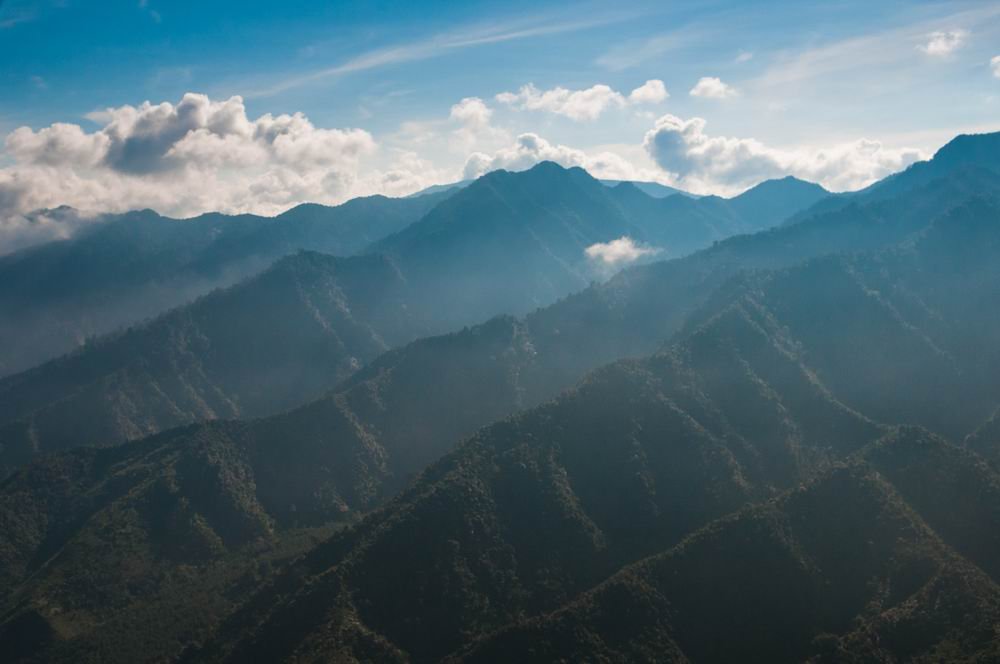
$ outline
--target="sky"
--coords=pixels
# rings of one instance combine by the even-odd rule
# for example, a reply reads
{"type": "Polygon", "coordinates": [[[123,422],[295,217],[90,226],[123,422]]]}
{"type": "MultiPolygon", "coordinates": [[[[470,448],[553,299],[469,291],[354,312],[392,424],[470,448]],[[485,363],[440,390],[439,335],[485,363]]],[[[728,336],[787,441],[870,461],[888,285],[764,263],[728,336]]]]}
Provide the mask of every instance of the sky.
{"type": "Polygon", "coordinates": [[[274,214],[303,201],[337,203],[360,194],[406,195],[427,186],[469,178],[497,168],[524,169],[544,159],[585,168],[597,177],[656,181],[700,193],[733,195],[765,179],[793,174],[838,191],[857,189],[927,156],[957,134],[1000,130],[1000,2],[804,1],[601,2],[305,2],[192,2],[177,0],[0,0],[0,251],[70,230],[71,225],[34,211],[68,205],[88,214],[148,207],[178,218],[212,210],[274,214]]]}

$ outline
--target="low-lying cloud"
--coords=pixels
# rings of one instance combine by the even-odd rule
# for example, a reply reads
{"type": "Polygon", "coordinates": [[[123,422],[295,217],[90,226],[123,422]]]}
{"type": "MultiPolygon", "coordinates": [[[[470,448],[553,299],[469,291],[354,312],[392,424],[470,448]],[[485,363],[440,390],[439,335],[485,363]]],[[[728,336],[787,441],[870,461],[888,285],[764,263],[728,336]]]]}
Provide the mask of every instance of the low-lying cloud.
{"type": "Polygon", "coordinates": [[[630,236],[623,236],[617,239],[604,243],[596,243],[585,248],[585,256],[605,267],[620,267],[634,262],[642,258],[660,253],[661,249],[637,243],[630,236]]]}
{"type": "Polygon", "coordinates": [[[12,252],[45,242],[69,238],[84,228],[100,221],[100,215],[87,214],[67,207],[14,215],[0,220],[0,254],[12,252]]]}
{"type": "Polygon", "coordinates": [[[68,205],[85,210],[118,211],[150,206],[165,214],[184,216],[211,210],[274,213],[301,201],[338,202],[354,191],[361,159],[377,150],[373,136],[361,129],[328,129],[316,127],[301,113],[248,118],[241,97],[215,102],[204,95],[188,93],[179,102],[110,108],[88,116],[101,127],[90,133],[77,124],[57,123],[36,131],[24,126],[7,135],[4,152],[15,163],[0,171],[0,220],[8,220],[33,210],[68,205]]]}
{"type": "Polygon", "coordinates": [[[736,193],[765,179],[792,175],[818,183],[833,191],[855,190],[867,185],[926,157],[921,151],[914,149],[890,149],[875,141],[864,139],[817,150],[799,149],[793,150],[773,148],[753,138],[713,136],[706,133],[706,120],[696,117],[687,120],[668,114],[658,119],[653,128],[646,133],[643,145],[649,156],[681,186],[695,192],[736,193]]]}
{"type": "MultiPolygon", "coordinates": [[[[87,116],[99,126],[90,132],[78,124],[58,123],[36,130],[21,126],[4,139],[2,156],[12,165],[0,168],[0,254],[39,242],[66,237],[86,223],[62,219],[57,223],[38,211],[67,205],[83,212],[79,219],[94,220],[94,213],[113,213],[148,207],[168,216],[187,217],[207,212],[275,214],[304,201],[335,204],[356,196],[373,194],[404,195],[434,183],[453,179],[457,169],[443,170],[409,150],[388,150],[389,168],[363,168],[379,149],[372,135],[363,129],[319,128],[301,113],[248,117],[240,96],[217,102],[204,95],[187,93],[179,102],[109,108],[87,116]]],[[[493,131],[489,125],[490,110],[479,100],[470,97],[452,108],[456,142],[474,143],[474,137],[493,131]]]]}

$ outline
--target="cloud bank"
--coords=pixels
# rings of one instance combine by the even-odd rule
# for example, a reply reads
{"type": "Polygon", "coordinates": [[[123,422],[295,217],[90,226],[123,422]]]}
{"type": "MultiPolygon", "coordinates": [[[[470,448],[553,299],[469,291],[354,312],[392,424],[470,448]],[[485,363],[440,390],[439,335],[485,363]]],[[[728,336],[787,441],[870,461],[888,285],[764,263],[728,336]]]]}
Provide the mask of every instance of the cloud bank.
{"type": "Polygon", "coordinates": [[[0,170],[0,215],[65,204],[80,208],[115,212],[149,205],[166,214],[185,215],[216,208],[225,211],[277,211],[304,199],[323,201],[339,200],[349,193],[356,178],[360,159],[376,150],[374,138],[362,129],[318,129],[302,114],[272,116],[267,114],[250,121],[240,96],[216,103],[204,95],[188,93],[179,102],[120,107],[91,114],[89,118],[103,126],[90,134],[78,125],[58,123],[36,131],[24,126],[7,135],[4,152],[15,160],[14,166],[0,170]]]}
{"type": "Polygon", "coordinates": [[[696,117],[686,120],[667,114],[658,119],[653,128],[646,133],[643,144],[649,156],[681,186],[695,192],[709,192],[736,193],[765,179],[792,175],[821,184],[830,190],[839,191],[858,189],[926,157],[921,151],[912,149],[890,149],[875,141],[864,139],[819,150],[772,148],[752,138],[712,136],[705,132],[706,120],[696,117]]]}
{"type": "MultiPolygon", "coordinates": [[[[817,150],[773,148],[753,139],[709,135],[704,119],[661,116],[639,144],[616,144],[587,151],[550,141],[531,131],[512,137],[511,129],[494,125],[494,111],[481,97],[466,97],[451,106],[447,116],[437,120],[404,123],[381,147],[365,129],[319,128],[301,113],[248,117],[241,97],[219,101],[189,92],[179,102],[110,108],[87,116],[98,127],[90,131],[78,124],[56,123],[40,129],[20,128],[7,135],[0,158],[11,164],[0,169],[0,253],[50,239],[63,238],[94,221],[95,213],[150,208],[168,216],[186,217],[205,212],[275,214],[302,202],[334,204],[362,194],[406,195],[435,183],[475,177],[496,169],[523,170],[548,159],[567,167],[581,167],[600,179],[655,181],[701,193],[734,194],[767,178],[791,174],[820,183],[833,190],[857,189],[925,157],[917,150],[891,150],[874,141],[862,140],[817,150]],[[64,204],[83,212],[53,211],[64,204]]],[[[531,104],[578,121],[598,116],[608,107],[659,103],[670,96],[661,81],[653,79],[624,95],[604,85],[576,91],[523,89],[510,104],[531,104]]]]}

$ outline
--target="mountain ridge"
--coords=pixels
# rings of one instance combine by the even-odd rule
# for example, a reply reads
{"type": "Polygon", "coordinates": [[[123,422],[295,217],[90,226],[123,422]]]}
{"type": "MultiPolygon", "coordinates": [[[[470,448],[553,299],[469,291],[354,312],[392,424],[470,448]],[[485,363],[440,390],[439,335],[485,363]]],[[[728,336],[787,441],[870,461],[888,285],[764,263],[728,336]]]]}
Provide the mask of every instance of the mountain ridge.
{"type": "MultiPolygon", "coordinates": [[[[1000,615],[997,409],[1000,317],[1000,184],[992,170],[962,166],[900,193],[859,196],[843,207],[822,208],[801,222],[724,240],[685,258],[638,266],[519,319],[509,316],[385,352],[318,401],[265,419],[198,424],[109,449],[80,448],[40,458],[0,483],[0,544],[7,600],[0,607],[0,646],[27,661],[129,660],[137,657],[185,661],[300,660],[471,661],[580,659],[590,653],[613,660],[729,660],[751,651],[768,660],[991,659],[1000,615]]],[[[636,194],[624,186],[615,205],[636,194]]]]}

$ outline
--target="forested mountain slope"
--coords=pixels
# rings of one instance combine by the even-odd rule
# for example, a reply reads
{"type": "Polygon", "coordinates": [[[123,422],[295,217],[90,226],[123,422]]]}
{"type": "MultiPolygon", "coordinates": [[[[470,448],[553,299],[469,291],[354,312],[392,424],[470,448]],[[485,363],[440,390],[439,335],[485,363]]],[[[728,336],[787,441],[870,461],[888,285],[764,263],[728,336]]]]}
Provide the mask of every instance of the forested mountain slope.
{"type": "MultiPolygon", "coordinates": [[[[837,566],[832,543],[865,552],[870,532],[881,533],[864,564],[893,588],[912,582],[912,589],[887,598],[881,613],[862,615],[891,650],[892,626],[879,616],[896,606],[937,612],[934,596],[987,611],[995,602],[996,472],[978,455],[916,429],[892,429],[899,420],[923,422],[950,433],[961,413],[970,432],[990,413],[988,395],[979,407],[951,412],[963,394],[998,388],[944,352],[966,328],[996,335],[992,313],[970,303],[993,301],[1000,281],[988,278],[1000,231],[996,208],[982,202],[962,206],[904,244],[874,254],[816,259],[789,269],[748,273],[729,283],[695,313],[671,346],[648,359],[617,362],[590,375],[579,387],[547,404],[487,427],[429,469],[397,498],[276,576],[243,605],[209,614],[230,613],[213,642],[189,651],[190,659],[302,658],[320,660],[335,656],[433,661],[450,654],[504,659],[490,652],[517,652],[520,629],[542,630],[540,643],[569,658],[575,652],[546,617],[521,625],[527,617],[552,614],[620,657],[658,651],[668,635],[680,656],[710,660],[715,646],[697,629],[706,596],[662,591],[662,575],[646,580],[647,568],[677,567],[680,578],[701,573],[696,561],[712,561],[753,532],[760,549],[733,569],[728,586],[737,598],[780,571],[788,593],[815,593],[776,599],[774,605],[728,603],[711,629],[735,629],[749,615],[760,621],[801,620],[788,643],[761,642],[758,630],[734,632],[733,643],[780,655],[872,648],[852,619],[874,600],[865,568],[837,566]],[[624,646],[595,615],[619,615],[604,606],[604,590],[574,599],[624,567],[649,556],[660,556],[617,578],[636,579],[678,606],[676,614],[654,611],[624,646]],[[875,378],[899,389],[898,403],[874,416],[867,392],[875,378]],[[795,612],[796,601],[828,603],[830,614],[795,612]],[[828,329],[850,336],[850,354],[838,355],[828,329]],[[697,554],[683,555],[688,536],[706,527],[697,554]],[[953,320],[939,328],[932,307],[947,304],[953,320]],[[896,298],[883,298],[866,279],[879,279],[896,298]],[[957,508],[971,517],[957,525],[946,517],[957,508]],[[927,306],[909,311],[897,304],[910,298],[927,306]],[[829,530],[855,511],[860,522],[829,530]],[[826,318],[810,325],[822,303],[828,304],[826,318]],[[499,628],[498,641],[475,642],[499,628]],[[946,377],[926,384],[920,372],[946,377]],[[778,502],[727,515],[777,497],[778,502]],[[914,567],[893,567],[908,555],[914,567]],[[954,288],[977,285],[955,298],[954,288]]],[[[9,625],[30,619],[53,629],[30,649],[35,653],[100,652],[122,634],[88,630],[91,621],[128,624],[141,606],[161,606],[177,587],[155,582],[136,596],[106,577],[70,586],[65,579],[88,579],[75,568],[117,536],[127,537],[113,548],[142,552],[143,569],[175,569],[174,554],[153,545],[164,523],[194,523],[202,569],[290,528],[320,524],[371,502],[392,475],[399,450],[382,444],[389,422],[374,425],[379,381],[391,388],[407,351],[402,348],[381,372],[374,369],[322,403],[256,423],[223,423],[181,430],[108,451],[78,450],[33,465],[4,483],[10,534],[4,544],[14,590],[9,625]],[[96,582],[117,601],[87,605],[96,582]],[[40,519],[58,503],[70,524],[40,519]],[[67,477],[57,493],[43,489],[52,475],[67,477]]],[[[947,630],[929,635],[925,652],[989,648],[982,631],[989,617],[971,623],[934,616],[947,630]]],[[[478,346],[470,330],[463,339],[466,348],[478,346]]],[[[418,393],[401,381],[399,395],[418,393]]],[[[629,592],[621,601],[647,601],[629,592]]]]}
{"type": "MultiPolygon", "coordinates": [[[[384,509],[312,552],[296,570],[314,577],[278,603],[266,588],[249,615],[264,619],[251,638],[241,636],[231,655],[236,661],[250,652],[312,660],[331,652],[432,661],[509,622],[554,609],[623,564],[672,547],[717,517],[791,489],[777,504],[720,522],[724,542],[707,535],[706,550],[684,558],[699,567],[666,573],[666,581],[642,581],[678,607],[681,624],[672,626],[666,609],[651,610],[650,624],[640,623],[625,655],[655,652],[671,636],[680,653],[701,661],[724,656],[714,635],[752,619],[763,622],[720,641],[778,657],[806,657],[823,648],[893,651],[892,606],[916,619],[945,601],[993,612],[967,623],[949,614],[931,614],[936,629],[917,653],[988,652],[998,597],[995,575],[998,478],[982,457],[912,428],[895,433],[844,404],[864,391],[869,359],[896,342],[900,351],[886,356],[880,368],[913,403],[912,417],[950,419],[949,383],[911,387],[912,371],[940,353],[912,321],[899,318],[860,281],[846,287],[826,323],[851,336],[855,359],[839,371],[856,374],[859,390],[826,384],[829,368],[812,362],[827,353],[823,340],[796,330],[795,321],[809,318],[811,303],[792,295],[808,293],[833,270],[847,276],[860,267],[852,261],[832,259],[761,277],[756,286],[738,290],[666,351],[648,360],[612,364],[554,403],[491,426],[426,471],[419,482],[384,509]],[[697,583],[675,591],[676,581],[713,573],[739,542],[763,546],[722,579],[718,593],[699,594],[697,583]],[[876,597],[867,582],[877,571],[896,592],[873,617],[865,609],[876,597]],[[802,620],[792,640],[767,642],[766,621],[802,620]],[[765,592],[752,584],[776,580],[777,587],[802,596],[754,604],[765,592]],[[859,615],[888,636],[882,646],[863,641],[868,631],[852,622],[859,615]],[[855,547],[865,565],[843,565],[835,551],[855,547]],[[925,387],[941,396],[935,415],[919,397],[925,387]],[[724,621],[700,631],[704,614],[724,621]],[[819,472],[820,479],[803,491],[793,489],[819,472]],[[824,470],[845,460],[858,470],[824,470]],[[947,517],[958,511],[970,517],[959,525],[947,517]],[[915,568],[895,569],[909,555],[915,568]],[[847,513],[867,522],[843,523],[847,513]],[[796,606],[817,607],[804,614],[796,606]]],[[[967,258],[982,242],[960,215],[942,222],[938,231],[954,241],[947,254],[967,258]]],[[[578,630],[631,630],[631,622],[589,625],[587,604],[578,630]]],[[[938,259],[933,249],[919,266],[897,267],[901,283],[938,259]]],[[[990,319],[968,309],[956,326],[978,327],[990,319]]],[[[492,662],[518,647],[507,643],[492,650],[492,662]]],[[[645,601],[643,593],[625,593],[617,601],[645,601]]],[[[570,657],[583,651],[568,649],[542,656],[570,657]]],[[[612,622],[619,609],[594,608],[612,622]]],[[[993,238],[1000,235],[1000,217],[990,218],[993,238]]],[[[544,634],[564,649],[575,642],[544,634]]]]}
{"type": "MultiPolygon", "coordinates": [[[[591,243],[629,234],[639,237],[680,237],[709,218],[714,229],[692,247],[731,233],[750,223],[731,210],[746,206],[743,200],[671,198],[658,201],[640,192],[608,189],[582,171],[544,164],[526,173],[495,172],[461,192],[456,202],[445,201],[407,232],[422,239],[399,256],[339,259],[303,255],[287,258],[260,276],[119,334],[96,340],[73,354],[0,381],[0,455],[7,470],[39,452],[86,444],[110,445],[197,420],[262,416],[303,403],[329,389],[380,352],[433,332],[508,310],[524,310],[583,285],[594,272],[583,250],[591,243]],[[536,266],[534,271],[518,268],[501,254],[491,266],[489,257],[497,251],[514,253],[536,266]],[[442,232],[464,238],[456,244],[439,239],[442,232]],[[692,205],[703,210],[693,219],[683,216],[692,205]],[[535,238],[515,250],[517,236],[535,238]],[[413,266],[421,251],[428,258],[421,268],[413,266]],[[492,240],[483,233],[501,233],[492,240]]],[[[317,238],[329,224],[325,208],[303,206],[287,213],[291,219],[203,249],[198,260],[207,265],[230,263],[256,246],[292,246],[279,232],[317,238]]],[[[466,420],[478,425],[551,395],[609,356],[600,354],[567,378],[544,362],[510,365],[518,396],[497,397],[488,417],[477,418],[472,408],[466,420]]],[[[822,195],[820,188],[791,180],[764,184],[743,196],[781,198],[786,190],[800,192],[788,202],[773,202],[780,210],[805,204],[806,198],[822,195]]],[[[436,450],[475,429],[467,426],[448,432],[432,430],[436,450]]],[[[435,456],[420,451],[406,472],[414,472],[435,456]]],[[[389,199],[366,200],[367,207],[385,208],[389,199]]],[[[756,223],[774,224],[778,217],[762,214],[756,223]]],[[[531,337],[522,323],[519,334],[530,348],[531,337]]],[[[346,208],[361,208],[358,220],[369,216],[360,202],[346,208]]],[[[480,380],[472,376],[453,396],[480,380]]],[[[649,330],[654,339],[663,338],[661,330],[649,330]]]]}
{"type": "Polygon", "coordinates": [[[221,286],[230,285],[261,270],[280,257],[304,249],[351,256],[370,243],[419,219],[447,194],[395,200],[380,196],[355,199],[336,207],[304,204],[274,218],[209,214],[188,220],[167,219],[149,210],[114,215],[69,240],[56,241],[0,258],[0,376],[15,373],[74,349],[88,339],[159,314],[221,286]]]}
{"type": "Polygon", "coordinates": [[[76,353],[0,381],[0,466],[5,472],[39,453],[83,445],[111,445],[198,420],[269,414],[301,403],[328,389],[389,348],[419,333],[419,328],[406,311],[406,284],[393,265],[381,257],[338,258],[305,252],[285,258],[255,278],[227,290],[217,291],[153,321],[92,343],[76,353]]]}
{"type": "Polygon", "coordinates": [[[421,340],[383,354],[319,401],[271,418],[191,426],[111,449],[75,449],[38,460],[0,484],[0,552],[5,570],[0,645],[23,661],[290,661],[573,660],[589,652],[613,660],[714,661],[750,651],[770,660],[993,659],[998,615],[1000,488],[996,431],[1000,216],[994,172],[964,166],[892,198],[877,196],[775,230],[731,239],[683,259],[638,267],[521,319],[505,317],[449,335],[421,340]],[[593,370],[573,389],[539,405],[599,362],[649,352],[593,370]],[[420,467],[442,454],[407,487],[383,505],[420,467]]]}

